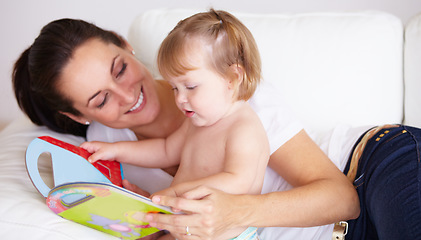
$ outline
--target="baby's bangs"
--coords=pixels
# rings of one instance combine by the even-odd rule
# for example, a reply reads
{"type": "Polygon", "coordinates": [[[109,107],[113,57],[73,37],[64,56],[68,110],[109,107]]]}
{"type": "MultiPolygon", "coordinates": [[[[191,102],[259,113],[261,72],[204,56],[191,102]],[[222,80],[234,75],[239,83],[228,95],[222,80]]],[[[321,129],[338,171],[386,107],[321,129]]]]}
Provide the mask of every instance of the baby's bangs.
{"type": "Polygon", "coordinates": [[[158,68],[163,78],[176,77],[184,74],[189,71],[196,69],[188,60],[187,54],[187,50],[185,45],[185,41],[177,41],[176,38],[168,39],[162,43],[158,56],[158,68]]]}

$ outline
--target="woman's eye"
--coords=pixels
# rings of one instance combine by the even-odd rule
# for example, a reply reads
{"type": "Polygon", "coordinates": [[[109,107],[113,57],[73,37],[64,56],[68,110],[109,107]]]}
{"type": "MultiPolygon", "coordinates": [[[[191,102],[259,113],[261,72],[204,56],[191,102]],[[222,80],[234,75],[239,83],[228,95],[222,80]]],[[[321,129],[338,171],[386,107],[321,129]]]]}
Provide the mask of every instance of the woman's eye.
{"type": "Polygon", "coordinates": [[[108,99],[108,93],[106,93],[102,101],[98,106],[97,104],[97,108],[101,109],[106,103],[108,99]]]}
{"type": "Polygon", "coordinates": [[[118,78],[122,75],[123,75],[127,67],[127,65],[128,64],[124,63],[123,62],[121,70],[119,71],[116,77],[117,78],[118,78]]]}

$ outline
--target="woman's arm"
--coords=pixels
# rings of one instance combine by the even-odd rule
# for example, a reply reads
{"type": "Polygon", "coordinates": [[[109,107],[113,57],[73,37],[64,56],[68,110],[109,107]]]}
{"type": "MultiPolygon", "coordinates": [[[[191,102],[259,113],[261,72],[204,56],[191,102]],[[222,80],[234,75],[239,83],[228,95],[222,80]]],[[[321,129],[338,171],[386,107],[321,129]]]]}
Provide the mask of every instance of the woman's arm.
{"type": "MultiPolygon", "coordinates": [[[[153,214],[148,215],[146,220],[155,226],[174,232],[183,233],[185,226],[189,226],[190,232],[195,235],[199,235],[203,239],[210,239],[233,227],[246,226],[267,227],[271,226],[288,227],[302,227],[315,226],[333,223],[340,220],[355,218],[359,215],[359,203],[357,194],[353,186],[310,138],[305,131],[301,131],[271,155],[269,165],[295,187],[289,191],[276,192],[260,195],[230,195],[217,190],[203,187],[185,193],[182,198],[177,198],[161,196],[156,196],[152,199],[157,203],[192,213],[188,215],[173,215],[173,216],[153,214]],[[202,199],[197,201],[192,199],[202,199]]],[[[180,238],[184,239],[181,233],[180,238]]]]}
{"type": "MultiPolygon", "coordinates": [[[[322,225],[355,218],[359,216],[359,200],[356,190],[346,177],[331,161],[314,142],[307,134],[304,130],[303,130],[272,154],[269,166],[294,187],[290,191],[270,193],[264,196],[262,201],[265,207],[273,201],[277,201],[276,208],[270,213],[272,214],[285,217],[271,223],[267,221],[268,226],[304,227],[322,225]]],[[[260,219],[256,219],[256,222],[261,222],[267,220],[267,216],[260,219]]],[[[256,210],[257,211],[262,206],[259,205],[256,210]]]]}

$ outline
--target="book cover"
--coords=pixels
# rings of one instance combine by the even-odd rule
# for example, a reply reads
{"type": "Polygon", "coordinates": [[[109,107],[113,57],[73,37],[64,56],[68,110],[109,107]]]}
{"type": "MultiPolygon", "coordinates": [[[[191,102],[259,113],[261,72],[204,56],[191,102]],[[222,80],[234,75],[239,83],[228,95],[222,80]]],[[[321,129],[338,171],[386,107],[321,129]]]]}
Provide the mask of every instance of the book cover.
{"type": "Polygon", "coordinates": [[[86,159],[91,155],[84,149],[48,136],[43,136],[35,139],[28,145],[26,152],[26,165],[28,174],[34,186],[46,199],[47,206],[58,215],[69,220],[123,239],[138,239],[159,231],[158,229],[151,227],[147,223],[140,220],[147,212],[157,212],[165,214],[172,214],[170,208],[153,204],[150,199],[127,190],[120,186],[124,177],[120,163],[113,161],[98,161],[92,164],[86,159]],[[54,187],[50,189],[41,178],[38,168],[39,155],[47,152],[51,157],[54,183],[54,187]]]}

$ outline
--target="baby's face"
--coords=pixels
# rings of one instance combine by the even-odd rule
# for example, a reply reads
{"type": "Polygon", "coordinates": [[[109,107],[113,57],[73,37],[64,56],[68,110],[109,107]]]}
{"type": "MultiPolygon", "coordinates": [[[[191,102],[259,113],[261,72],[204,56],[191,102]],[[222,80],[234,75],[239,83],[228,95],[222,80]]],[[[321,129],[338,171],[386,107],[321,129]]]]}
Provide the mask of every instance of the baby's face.
{"type": "Polygon", "coordinates": [[[231,86],[230,79],[220,74],[210,67],[207,59],[208,53],[205,51],[201,40],[191,40],[191,44],[186,55],[193,68],[178,76],[168,77],[166,79],[174,89],[175,100],[179,109],[184,113],[186,117],[191,118],[193,124],[197,126],[209,126],[214,124],[226,115],[229,111],[233,103],[234,90],[231,86]]]}

